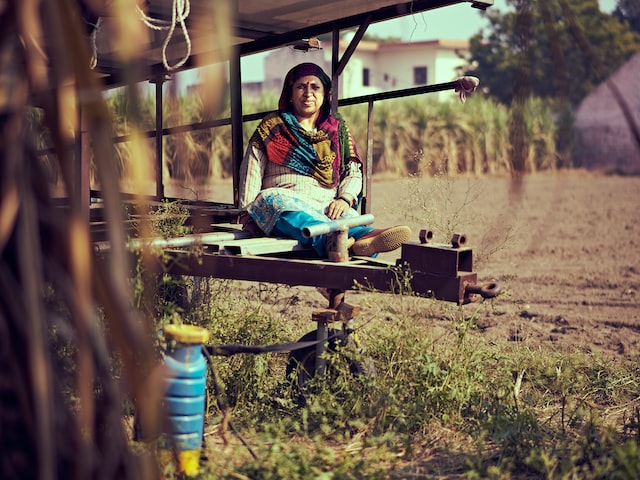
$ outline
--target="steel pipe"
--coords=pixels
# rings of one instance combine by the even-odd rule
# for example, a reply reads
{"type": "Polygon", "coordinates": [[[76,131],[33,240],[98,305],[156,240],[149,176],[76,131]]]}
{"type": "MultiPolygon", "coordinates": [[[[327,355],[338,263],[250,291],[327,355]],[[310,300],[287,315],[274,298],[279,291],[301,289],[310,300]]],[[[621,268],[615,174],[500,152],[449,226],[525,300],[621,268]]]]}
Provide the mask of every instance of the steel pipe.
{"type": "MultiPolygon", "coordinates": [[[[218,242],[242,239],[251,237],[252,235],[245,231],[237,230],[239,231],[219,232],[215,232],[187,235],[179,237],[173,237],[167,238],[159,237],[144,239],[137,238],[130,240],[127,244],[128,250],[138,250],[144,247],[150,247],[163,249],[167,248],[190,247],[188,246],[209,244],[218,242]]],[[[112,245],[107,241],[94,243],[94,250],[98,253],[102,253],[110,251],[112,245]]]]}
{"type": "Polygon", "coordinates": [[[353,227],[360,226],[369,225],[374,222],[374,218],[373,214],[364,214],[354,217],[342,218],[342,219],[330,221],[325,223],[313,225],[309,227],[305,227],[302,232],[305,238],[309,238],[342,230],[346,230],[353,227]]]}

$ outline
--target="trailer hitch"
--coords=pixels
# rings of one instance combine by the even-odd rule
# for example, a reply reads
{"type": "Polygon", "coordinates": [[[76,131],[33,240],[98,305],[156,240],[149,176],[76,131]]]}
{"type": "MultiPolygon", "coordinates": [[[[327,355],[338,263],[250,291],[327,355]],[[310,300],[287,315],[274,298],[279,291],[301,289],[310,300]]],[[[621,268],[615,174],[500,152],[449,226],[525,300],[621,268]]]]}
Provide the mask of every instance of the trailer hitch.
{"type": "Polygon", "coordinates": [[[400,258],[397,264],[407,264],[413,273],[412,284],[413,289],[418,292],[428,290],[432,292],[434,298],[464,304],[478,300],[473,296],[478,295],[484,299],[494,298],[500,294],[501,290],[500,286],[494,282],[482,284],[477,284],[477,275],[473,269],[473,250],[467,246],[467,236],[463,233],[453,233],[449,243],[434,243],[432,229],[422,229],[419,233],[419,243],[410,242],[403,244],[400,258]]]}
{"type": "Polygon", "coordinates": [[[480,295],[484,299],[488,299],[497,297],[501,293],[501,289],[500,285],[494,282],[489,283],[481,284],[470,284],[465,286],[465,296],[470,296],[468,295],[475,294],[480,295]]]}

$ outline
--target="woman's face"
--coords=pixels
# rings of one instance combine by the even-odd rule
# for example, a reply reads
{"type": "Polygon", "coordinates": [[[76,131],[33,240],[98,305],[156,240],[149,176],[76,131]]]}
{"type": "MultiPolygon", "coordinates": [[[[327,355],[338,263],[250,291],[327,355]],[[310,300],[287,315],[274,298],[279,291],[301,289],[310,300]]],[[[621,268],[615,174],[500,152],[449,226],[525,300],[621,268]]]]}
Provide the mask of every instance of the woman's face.
{"type": "Polygon", "coordinates": [[[306,118],[317,118],[321,107],[323,104],[325,96],[324,86],[318,77],[310,75],[302,77],[295,82],[292,87],[292,96],[293,112],[299,119],[306,118]]]}

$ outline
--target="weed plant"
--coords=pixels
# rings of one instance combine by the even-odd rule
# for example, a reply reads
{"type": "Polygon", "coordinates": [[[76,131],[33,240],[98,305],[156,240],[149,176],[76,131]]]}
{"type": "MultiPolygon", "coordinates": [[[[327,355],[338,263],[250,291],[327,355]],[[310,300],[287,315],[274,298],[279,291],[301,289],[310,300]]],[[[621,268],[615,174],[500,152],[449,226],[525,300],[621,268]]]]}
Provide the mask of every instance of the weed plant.
{"type": "MultiPolygon", "coordinates": [[[[532,348],[521,342],[488,343],[480,333],[475,322],[491,302],[459,306],[415,296],[409,286],[410,273],[398,273],[396,294],[379,294],[362,289],[348,294],[347,302],[360,304],[362,311],[354,326],[362,350],[340,349],[328,357],[329,369],[325,377],[314,376],[305,386],[302,403],[293,378],[286,377],[287,353],[244,354],[212,358],[204,451],[200,478],[223,479],[498,478],[637,478],[640,468],[639,365],[576,352],[561,352],[548,347],[532,348]],[[351,373],[351,362],[371,363],[376,369],[357,375],[351,373]]],[[[285,286],[185,277],[183,303],[158,321],[179,321],[200,325],[209,330],[212,344],[264,345],[295,340],[314,328],[309,318],[314,304],[325,300],[311,289],[291,289],[285,286]]],[[[158,228],[183,231],[179,207],[173,204],[158,214],[158,228]]]]}
{"type": "MultiPolygon", "coordinates": [[[[635,478],[640,464],[638,419],[638,367],[578,353],[533,350],[519,343],[487,344],[474,324],[484,305],[459,307],[412,295],[402,277],[398,278],[400,294],[353,293],[363,310],[364,323],[356,328],[363,352],[340,352],[329,359],[331,375],[313,378],[306,386],[307,397],[302,405],[296,399],[293,379],[285,377],[286,354],[238,355],[211,359],[210,398],[215,399],[213,379],[219,384],[218,402],[210,402],[207,415],[206,460],[202,465],[202,478],[346,478],[428,478],[439,477],[501,478],[635,478]],[[366,359],[375,364],[375,375],[352,375],[348,362],[366,359]]],[[[309,310],[302,306],[312,293],[292,290],[278,285],[253,284],[224,280],[187,278],[188,301],[179,319],[208,328],[213,344],[238,343],[260,345],[290,341],[310,331],[309,310]]]]}
{"type": "MultiPolygon", "coordinates": [[[[375,375],[352,376],[347,362],[333,362],[330,377],[312,379],[305,404],[296,403],[290,379],[284,377],[285,355],[272,354],[214,358],[213,367],[223,387],[225,413],[212,408],[208,419],[207,462],[203,464],[202,478],[440,478],[636,478],[640,464],[638,444],[638,366],[577,353],[532,349],[519,343],[489,344],[479,335],[474,322],[482,306],[459,307],[410,295],[399,296],[355,292],[367,321],[356,331],[365,350],[357,358],[367,357],[375,366],[375,375]],[[249,444],[254,457],[226,427],[222,419],[231,417],[243,440],[249,444]]],[[[308,319],[290,317],[305,312],[280,308],[287,303],[285,288],[272,290],[271,302],[262,302],[259,288],[237,282],[209,281],[215,294],[190,320],[204,324],[213,332],[214,341],[238,341],[249,344],[289,341],[309,331],[308,319]]]]}
{"type": "MultiPolygon", "coordinates": [[[[354,326],[363,350],[340,349],[328,358],[329,372],[323,377],[313,377],[305,386],[302,403],[293,378],[286,377],[287,353],[247,354],[212,358],[205,449],[201,478],[299,479],[336,478],[637,478],[640,471],[638,384],[638,365],[575,352],[560,352],[548,347],[534,349],[520,342],[487,343],[476,326],[478,315],[492,304],[457,306],[412,295],[409,273],[398,269],[395,294],[379,294],[362,290],[349,293],[363,309],[354,326]],[[375,371],[355,376],[349,368],[353,361],[375,365],[375,371]]],[[[193,323],[209,329],[212,344],[263,345],[296,340],[312,329],[310,317],[315,291],[272,285],[188,277],[180,279],[179,301],[168,296],[169,288],[157,289],[156,309],[159,328],[167,321],[193,323]]],[[[445,236],[458,228],[476,195],[473,183],[466,183],[462,193],[452,194],[465,180],[436,175],[430,178],[431,190],[415,189],[411,211],[427,217],[445,236]]],[[[161,235],[188,233],[181,206],[169,203],[155,212],[154,229],[161,235]]],[[[423,181],[420,169],[407,182],[423,181]]],[[[165,275],[165,285],[177,280],[165,275]]]]}

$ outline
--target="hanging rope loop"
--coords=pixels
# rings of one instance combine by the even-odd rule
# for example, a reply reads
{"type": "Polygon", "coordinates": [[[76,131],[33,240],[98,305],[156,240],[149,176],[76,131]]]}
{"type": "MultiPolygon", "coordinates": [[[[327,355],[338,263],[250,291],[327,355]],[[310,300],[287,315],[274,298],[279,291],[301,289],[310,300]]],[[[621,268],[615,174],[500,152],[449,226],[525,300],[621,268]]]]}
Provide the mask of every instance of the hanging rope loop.
{"type": "Polygon", "coordinates": [[[102,25],[102,17],[99,17],[90,35],[91,49],[90,67],[92,70],[95,69],[98,63],[98,56],[97,37],[102,25]]]}
{"type": "Polygon", "coordinates": [[[167,31],[162,47],[162,59],[165,69],[169,71],[175,70],[185,64],[191,53],[191,42],[186,25],[186,20],[190,13],[190,0],[173,0],[171,10],[171,21],[154,18],[147,15],[138,5],[135,6],[142,21],[148,28],[158,31],[167,31]],[[173,65],[169,65],[166,52],[175,31],[177,25],[179,25],[184,37],[186,46],[186,51],[183,57],[173,65]]]}
{"type": "MultiPolygon", "coordinates": [[[[144,25],[153,30],[160,31],[167,31],[162,47],[162,61],[166,70],[171,71],[176,69],[185,64],[191,53],[191,40],[186,25],[186,20],[190,13],[190,0],[173,0],[171,8],[171,21],[150,17],[136,4],[136,9],[140,18],[144,25]],[[183,57],[173,65],[169,65],[167,58],[167,50],[168,46],[171,41],[177,25],[179,25],[185,40],[186,47],[186,51],[183,57]]],[[[99,32],[102,22],[102,17],[99,17],[97,22],[90,36],[91,48],[92,53],[90,63],[90,68],[94,70],[98,63],[97,35],[99,32]]]]}

